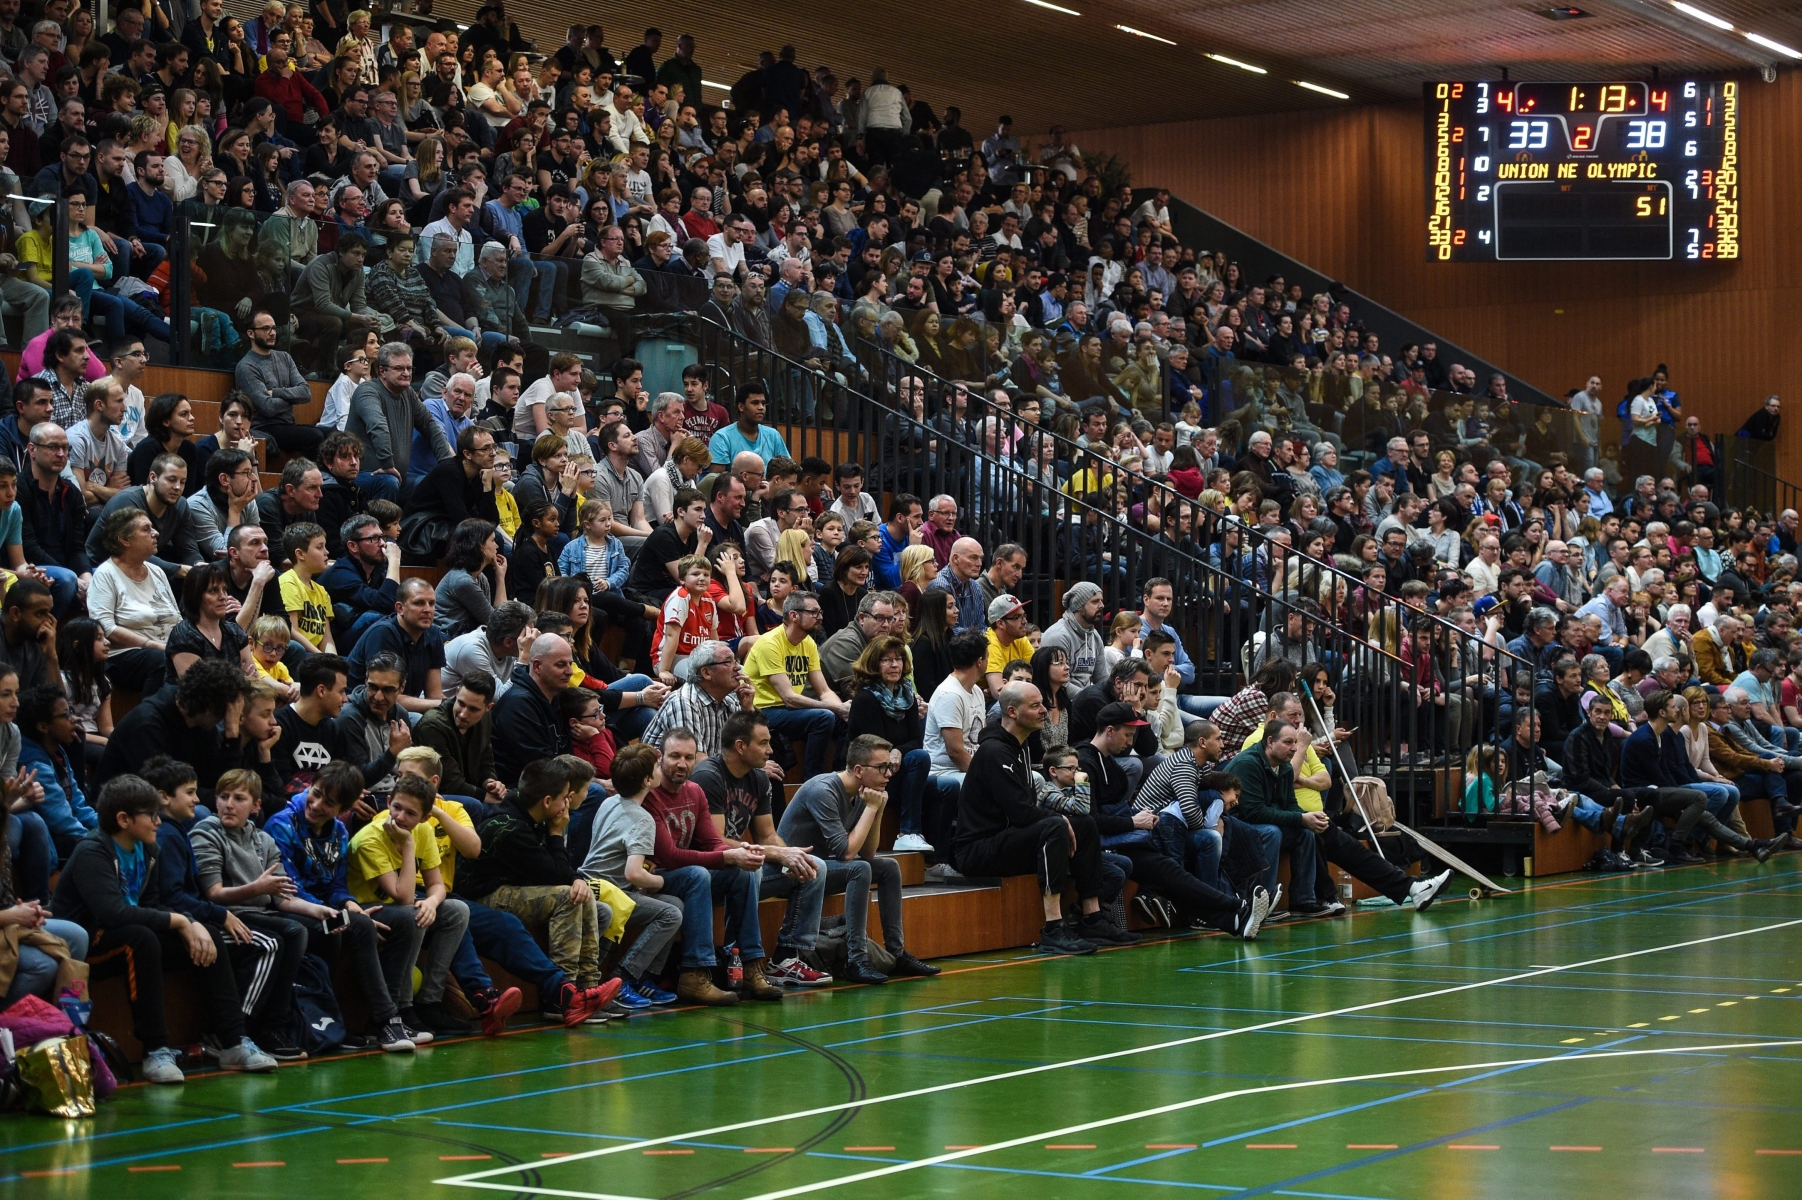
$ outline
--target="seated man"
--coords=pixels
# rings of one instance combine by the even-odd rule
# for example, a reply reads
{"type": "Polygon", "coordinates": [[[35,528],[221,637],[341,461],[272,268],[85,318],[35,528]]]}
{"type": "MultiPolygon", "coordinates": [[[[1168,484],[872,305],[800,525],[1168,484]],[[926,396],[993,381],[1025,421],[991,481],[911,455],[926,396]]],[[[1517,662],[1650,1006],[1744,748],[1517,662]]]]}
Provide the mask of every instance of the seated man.
{"type": "Polygon", "coordinates": [[[145,1051],[142,1070],[145,1081],[162,1084],[183,1083],[179,1049],[170,1044],[165,1017],[164,969],[186,958],[198,970],[208,1026],[222,1047],[219,1066],[233,1071],[274,1071],[279,1064],[246,1036],[242,1000],[230,959],[217,953],[225,931],[214,931],[176,911],[144,904],[147,884],[157,876],[156,834],[161,805],[156,789],[137,776],[121,776],[101,789],[97,807],[101,825],[76,845],[59,877],[52,907],[61,919],[80,925],[91,936],[88,957],[92,981],[123,975],[127,978],[134,1033],[145,1051]]]}
{"type": "MultiPolygon", "coordinates": [[[[529,762],[522,773],[519,787],[481,826],[482,855],[462,866],[460,894],[548,931],[549,956],[574,982],[582,994],[577,1004],[595,1014],[612,1002],[623,985],[619,979],[601,981],[601,931],[612,923],[611,911],[602,921],[603,906],[571,862],[562,836],[569,823],[571,798],[568,773],[552,759],[529,762]]],[[[565,998],[547,994],[542,1001],[545,1017],[568,1023],[569,1013],[554,1006],[565,998]]],[[[603,1016],[585,1018],[590,1023],[605,1023],[603,1016]]]]}
{"type": "Polygon", "coordinates": [[[1045,954],[1093,954],[1094,938],[1113,942],[1120,933],[1100,910],[1101,846],[1094,819],[1078,814],[1051,814],[1037,806],[1037,791],[1025,750],[1026,740],[1043,726],[1045,707],[1040,691],[1030,683],[1011,683],[1000,690],[1001,721],[984,729],[961,788],[955,847],[957,867],[966,875],[1001,876],[1033,873],[1039,876],[1045,922],[1034,950],[1045,954]],[[1065,928],[1061,900],[1066,883],[1074,879],[1082,911],[1080,935],[1065,928]]]}
{"type": "MultiPolygon", "coordinates": [[[[249,942],[253,937],[272,944],[276,952],[259,963],[240,965],[240,981],[245,984],[242,1007],[258,1039],[275,1058],[288,1062],[306,1056],[289,1042],[293,987],[308,940],[291,880],[285,874],[275,842],[253,822],[261,810],[262,784],[256,773],[236,768],[219,776],[212,792],[213,815],[198,822],[187,836],[200,895],[207,903],[224,907],[228,918],[221,924],[234,943],[249,942]]],[[[163,782],[186,775],[175,789],[193,799],[182,801],[191,816],[198,795],[190,767],[178,761],[161,758],[163,782]]],[[[233,946],[232,958],[240,959],[237,946],[233,946]]]]}
{"type": "MultiPolygon", "coordinates": [[[[890,976],[872,968],[864,951],[871,885],[875,886],[884,944],[893,959],[892,975],[933,976],[941,971],[908,953],[904,944],[901,871],[893,857],[877,856],[882,810],[887,800],[887,783],[895,768],[891,744],[873,735],[861,735],[850,742],[846,770],[814,777],[803,784],[784,811],[779,833],[785,843],[817,848],[824,863],[825,893],[845,893],[847,963],[844,978],[853,983],[884,983],[890,976]]],[[[765,866],[766,879],[776,865],[765,866]]],[[[763,778],[761,772],[750,771],[752,778],[763,778]]]]}
{"type": "Polygon", "coordinates": [[[713,909],[716,897],[725,907],[726,941],[737,946],[744,966],[742,993],[752,999],[777,1001],[785,995],[767,976],[757,913],[759,876],[765,857],[761,845],[726,842],[709,816],[706,794],[690,779],[697,759],[695,735],[686,729],[669,729],[664,732],[660,770],[661,782],[648,793],[644,807],[656,820],[654,861],[659,865],[663,892],[683,905],[678,997],[687,1002],[721,1007],[738,1003],[741,993],[721,990],[714,985],[713,909]]]}
{"type": "Polygon", "coordinates": [[[1320,855],[1396,903],[1410,903],[1418,913],[1428,910],[1451,876],[1450,869],[1430,878],[1415,880],[1333,822],[1324,811],[1305,812],[1296,801],[1293,761],[1307,737],[1304,729],[1275,716],[1264,723],[1263,741],[1245,748],[1225,768],[1242,782],[1241,819],[1253,825],[1275,825],[1282,833],[1281,847],[1292,851],[1291,885],[1294,896],[1290,908],[1296,913],[1312,915],[1327,913],[1328,905],[1316,897],[1315,855],[1320,855]]]}
{"type": "Polygon", "coordinates": [[[267,821],[265,829],[280,851],[282,868],[294,888],[289,898],[296,914],[307,918],[308,953],[324,960],[330,969],[345,955],[376,1032],[373,1046],[365,1038],[363,1048],[405,1053],[433,1040],[430,1031],[409,1029],[400,1018],[396,997],[410,997],[415,946],[411,909],[371,915],[354,898],[348,889],[349,834],[340,816],[363,795],[363,773],[346,761],[329,761],[316,772],[310,785],[267,821]],[[399,935],[379,940],[375,916],[399,935]]]}
{"type": "Polygon", "coordinates": [[[459,681],[451,696],[422,718],[413,732],[414,749],[430,749],[439,760],[434,772],[444,793],[457,802],[478,806],[480,811],[503,802],[508,788],[495,774],[492,715],[494,687],[492,676],[476,673],[459,681]]]}
{"type": "Polygon", "coordinates": [[[809,591],[792,593],[785,601],[783,628],[760,637],[745,660],[744,671],[754,688],[756,708],[767,717],[773,734],[780,739],[806,738],[803,780],[827,770],[827,754],[834,732],[849,715],[849,704],[832,692],[823,674],[818,651],[811,632],[819,627],[822,612],[818,596],[809,591]]]}
{"type": "Polygon", "coordinates": [[[409,941],[421,976],[415,993],[410,969],[402,987],[394,995],[404,1025],[440,1036],[467,1035],[471,1027],[444,1009],[442,999],[451,964],[463,940],[469,913],[462,901],[449,897],[436,836],[426,818],[434,812],[436,793],[430,782],[410,773],[397,779],[388,801],[386,821],[370,821],[351,838],[347,883],[354,898],[389,928],[388,942],[409,941]]]}
{"type": "Polygon", "coordinates": [[[379,522],[366,513],[358,513],[345,521],[340,530],[344,552],[316,580],[331,598],[333,608],[332,629],[335,644],[353,648],[369,628],[395,612],[401,573],[400,545],[385,539],[379,522]]]}
{"type": "Polygon", "coordinates": [[[371,625],[358,641],[348,657],[353,682],[362,682],[365,666],[373,656],[387,651],[399,658],[405,668],[398,703],[410,714],[428,712],[443,700],[441,674],[445,663],[445,637],[434,625],[435,597],[433,583],[421,578],[403,579],[398,588],[394,614],[371,625]]]}

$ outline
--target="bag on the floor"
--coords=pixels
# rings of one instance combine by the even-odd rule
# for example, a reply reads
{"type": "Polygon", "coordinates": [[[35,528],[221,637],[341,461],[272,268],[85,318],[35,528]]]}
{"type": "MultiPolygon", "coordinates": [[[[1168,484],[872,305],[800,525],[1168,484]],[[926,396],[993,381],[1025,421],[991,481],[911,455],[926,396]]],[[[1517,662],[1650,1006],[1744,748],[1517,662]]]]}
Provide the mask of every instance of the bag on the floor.
{"type": "Polygon", "coordinates": [[[292,1027],[290,1031],[295,1045],[311,1054],[325,1053],[342,1046],[349,1036],[332,985],[331,973],[324,960],[312,955],[303,955],[294,983],[292,1027]]]}
{"type": "Polygon", "coordinates": [[[27,1110],[45,1115],[63,1117],[93,1117],[97,1109],[93,1067],[87,1037],[80,1035],[47,1038],[19,1052],[14,1061],[12,1073],[21,1102],[27,1110]]]}
{"type": "MultiPolygon", "coordinates": [[[[837,976],[842,975],[848,965],[846,925],[842,916],[823,920],[813,951],[802,953],[802,958],[813,969],[837,976]]],[[[894,960],[885,947],[866,937],[864,942],[865,960],[871,969],[886,974],[893,970],[894,960]]]]}
{"type": "Polygon", "coordinates": [[[1353,796],[1376,832],[1381,833],[1391,829],[1395,822],[1395,807],[1383,779],[1372,776],[1356,776],[1352,781],[1353,796]]]}

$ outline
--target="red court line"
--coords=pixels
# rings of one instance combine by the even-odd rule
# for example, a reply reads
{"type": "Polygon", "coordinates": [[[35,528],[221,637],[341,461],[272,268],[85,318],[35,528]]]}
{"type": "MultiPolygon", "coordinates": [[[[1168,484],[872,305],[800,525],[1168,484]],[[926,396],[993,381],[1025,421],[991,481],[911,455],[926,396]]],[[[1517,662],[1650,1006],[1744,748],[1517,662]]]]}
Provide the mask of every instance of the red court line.
{"type": "Polygon", "coordinates": [[[1604,1147],[1598,1146],[1570,1145],[1552,1145],[1547,1148],[1552,1151],[1563,1152],[1601,1152],[1604,1147]]]}
{"type": "Polygon", "coordinates": [[[1500,1149],[1499,1145],[1487,1144],[1447,1144],[1446,1149],[1457,1151],[1496,1151],[1500,1149]]]}
{"type": "Polygon", "coordinates": [[[1245,1148],[1249,1150],[1289,1150],[1298,1148],[1297,1144],[1290,1143],[1288,1144],[1246,1144],[1245,1148]]]}
{"type": "Polygon", "coordinates": [[[277,1160],[275,1161],[258,1161],[236,1162],[232,1164],[234,1168],[246,1169],[253,1168],[267,1168],[284,1167],[288,1164],[284,1161],[277,1160]]]}
{"type": "Polygon", "coordinates": [[[1400,1148],[1397,1144],[1347,1144],[1346,1148],[1349,1150],[1395,1150],[1400,1148]]]}
{"type": "Polygon", "coordinates": [[[367,1164],[385,1164],[391,1160],[386,1157],[365,1157],[363,1158],[342,1158],[335,1160],[339,1165],[367,1164]]]}
{"type": "Polygon", "coordinates": [[[1196,1144],[1147,1144],[1145,1148],[1152,1150],[1193,1150],[1198,1148],[1196,1144]]]}
{"type": "Polygon", "coordinates": [[[128,1172],[133,1173],[168,1172],[182,1170],[181,1165],[153,1165],[151,1166],[134,1166],[128,1167],[128,1172]]]}
{"type": "Polygon", "coordinates": [[[1054,1144],[1045,1144],[1045,1150],[1066,1151],[1078,1151],[1093,1150],[1098,1147],[1094,1144],[1054,1144]]]}
{"type": "Polygon", "coordinates": [[[486,1154],[472,1154],[470,1155],[439,1155],[439,1161],[444,1162],[473,1161],[484,1161],[491,1160],[493,1156],[486,1154]]]}
{"type": "Polygon", "coordinates": [[[79,1173],[83,1168],[72,1167],[46,1170],[30,1171],[21,1171],[20,1175],[24,1178],[42,1178],[79,1173]]]}
{"type": "Polygon", "coordinates": [[[645,1155],[650,1156],[691,1155],[695,1152],[691,1149],[678,1148],[676,1149],[648,1149],[641,1152],[645,1155]]]}
{"type": "Polygon", "coordinates": [[[1705,1153],[1705,1148],[1689,1147],[1653,1147],[1651,1152],[1656,1153],[1697,1154],[1705,1153]]]}
{"type": "Polygon", "coordinates": [[[843,1150],[850,1153],[865,1152],[890,1152],[895,1150],[895,1146],[844,1146],[843,1150]]]}
{"type": "Polygon", "coordinates": [[[1790,1149],[1757,1149],[1754,1154],[1761,1155],[1792,1156],[1802,1156],[1802,1150],[1790,1149]]]}
{"type": "Polygon", "coordinates": [[[554,1159],[569,1156],[575,1152],[542,1152],[540,1158],[547,1159],[554,1159]]]}

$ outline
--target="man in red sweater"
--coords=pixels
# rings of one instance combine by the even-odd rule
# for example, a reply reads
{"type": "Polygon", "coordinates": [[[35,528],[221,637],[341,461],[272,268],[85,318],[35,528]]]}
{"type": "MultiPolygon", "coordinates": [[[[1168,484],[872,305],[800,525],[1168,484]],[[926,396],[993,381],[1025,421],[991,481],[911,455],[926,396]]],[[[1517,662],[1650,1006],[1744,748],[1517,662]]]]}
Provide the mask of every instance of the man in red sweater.
{"type": "Polygon", "coordinates": [[[696,735],[687,729],[670,729],[664,733],[661,764],[662,784],[645,795],[644,808],[656,821],[654,859],[664,881],[660,896],[680,901],[683,907],[678,995],[682,1001],[717,1006],[736,1004],[741,996],[714,986],[713,906],[724,903],[726,938],[737,946],[744,968],[742,993],[752,999],[779,1001],[785,992],[767,979],[758,915],[758,883],[765,856],[761,845],[728,840],[716,830],[704,792],[689,779],[698,759],[696,735]]]}
{"type": "Polygon", "coordinates": [[[268,99],[280,109],[286,121],[286,133],[297,141],[310,141],[315,139],[296,137],[296,133],[305,131],[306,110],[311,107],[321,118],[329,113],[329,107],[323,95],[304,77],[296,71],[290,58],[291,36],[285,31],[279,31],[272,36],[267,54],[267,69],[255,80],[254,93],[268,99]]]}

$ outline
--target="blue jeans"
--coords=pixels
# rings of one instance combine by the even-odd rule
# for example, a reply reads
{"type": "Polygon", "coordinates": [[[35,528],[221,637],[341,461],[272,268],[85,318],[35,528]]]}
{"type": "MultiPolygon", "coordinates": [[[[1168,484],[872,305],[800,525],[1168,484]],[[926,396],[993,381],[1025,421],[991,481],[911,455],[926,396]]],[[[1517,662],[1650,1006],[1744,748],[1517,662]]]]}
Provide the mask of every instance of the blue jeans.
{"type": "Polygon", "coordinates": [[[366,500],[379,498],[397,502],[400,494],[400,480],[395,476],[367,471],[358,474],[356,485],[363,493],[366,500]]]}
{"type": "Polygon", "coordinates": [[[16,865],[19,898],[35,900],[47,905],[50,900],[50,875],[59,863],[58,854],[48,826],[39,813],[27,811],[5,815],[5,832],[12,861],[16,865]]]}
{"type": "Polygon", "coordinates": [[[478,954],[494,960],[510,973],[535,985],[544,999],[554,998],[567,977],[547,956],[517,917],[465,898],[469,914],[467,932],[452,962],[452,974],[465,989],[492,986],[492,981],[480,965],[478,954]]]}
{"type": "Polygon", "coordinates": [[[523,274],[523,280],[513,284],[519,312],[528,313],[532,278],[538,279],[538,303],[535,316],[540,321],[547,321],[552,314],[553,300],[561,294],[559,286],[560,281],[567,278],[567,267],[551,259],[524,259],[530,269],[523,274]]]}
{"type": "Polygon", "coordinates": [[[725,935],[729,942],[736,942],[742,960],[764,958],[758,921],[759,873],[734,867],[712,869],[691,865],[662,871],[664,885],[660,894],[682,901],[684,912],[681,934],[681,968],[712,968],[716,962],[713,940],[713,908],[716,901],[725,905],[725,935]]]}
{"type": "Polygon", "coordinates": [[[1708,797],[1707,811],[1724,823],[1729,823],[1740,799],[1740,790],[1734,785],[1704,781],[1699,781],[1684,785],[1704,792],[1708,797]]]}
{"type": "Polygon", "coordinates": [[[887,790],[898,814],[900,832],[904,834],[921,834],[923,830],[921,821],[923,800],[931,763],[931,755],[922,749],[904,752],[900,768],[890,779],[887,790]]]}
{"type": "MultiPolygon", "coordinates": [[[[117,247],[112,253],[115,269],[115,280],[133,274],[134,253],[127,238],[119,238],[117,247]]],[[[140,278],[146,279],[167,256],[167,248],[149,241],[143,243],[144,250],[142,259],[138,264],[140,278]]]]}
{"type": "Polygon", "coordinates": [[[1601,832],[1612,835],[1614,830],[1602,830],[1601,825],[1603,806],[1586,796],[1578,795],[1569,813],[1570,818],[1592,831],[1601,832]]]}
{"type": "Polygon", "coordinates": [[[1289,836],[1283,827],[1238,822],[1238,832],[1249,831],[1260,839],[1262,856],[1269,864],[1259,882],[1274,898],[1278,884],[1281,850],[1287,846],[1294,850],[1291,866],[1291,900],[1311,900],[1314,879],[1313,838],[1311,833],[1304,838],[1289,836]]]}
{"type": "Polygon", "coordinates": [[[1737,785],[1742,799],[1768,799],[1774,802],[1783,802],[1787,800],[1787,785],[1781,772],[1749,771],[1740,776],[1737,785]]]}
{"type": "Polygon", "coordinates": [[[114,331],[143,333],[147,332],[166,342],[173,337],[168,323],[148,309],[134,301],[103,289],[90,269],[83,267],[72,267],[70,271],[70,287],[84,303],[84,321],[97,309],[107,320],[109,338],[116,336],[114,331]]]}
{"type": "Polygon", "coordinates": [[[803,780],[824,773],[827,769],[827,753],[837,725],[837,717],[827,709],[777,707],[758,710],[766,717],[774,738],[786,741],[805,738],[803,780]]]}
{"type": "MultiPolygon", "coordinates": [[[[35,947],[21,945],[16,970],[11,987],[4,998],[7,1006],[27,995],[35,995],[48,1000],[55,1000],[50,990],[54,987],[58,968],[57,960],[35,947]]],[[[89,935],[83,927],[69,921],[49,919],[43,929],[68,943],[71,955],[77,960],[85,960],[89,946],[89,935]]]]}
{"type": "MultiPolygon", "coordinates": [[[[620,746],[630,741],[640,739],[654,717],[657,710],[641,706],[628,710],[620,709],[611,724],[620,746]]],[[[625,676],[607,686],[606,690],[616,692],[632,692],[641,691],[655,682],[650,676],[640,673],[625,676]]]]}
{"type": "Polygon", "coordinates": [[[460,336],[478,342],[479,346],[502,343],[507,340],[507,335],[498,331],[486,330],[479,332],[446,324],[444,329],[453,336],[460,336]]]}
{"type": "Polygon", "coordinates": [[[38,564],[50,579],[50,585],[53,595],[55,613],[60,618],[74,602],[78,592],[78,579],[76,573],[58,565],[38,564]]]}
{"type": "Polygon", "coordinates": [[[788,898],[785,917],[777,938],[777,959],[787,958],[789,952],[811,950],[816,944],[829,875],[828,863],[817,857],[812,858],[816,874],[812,880],[802,881],[784,871],[780,865],[772,862],[765,865],[758,887],[759,898],[773,897],[788,898]]]}

